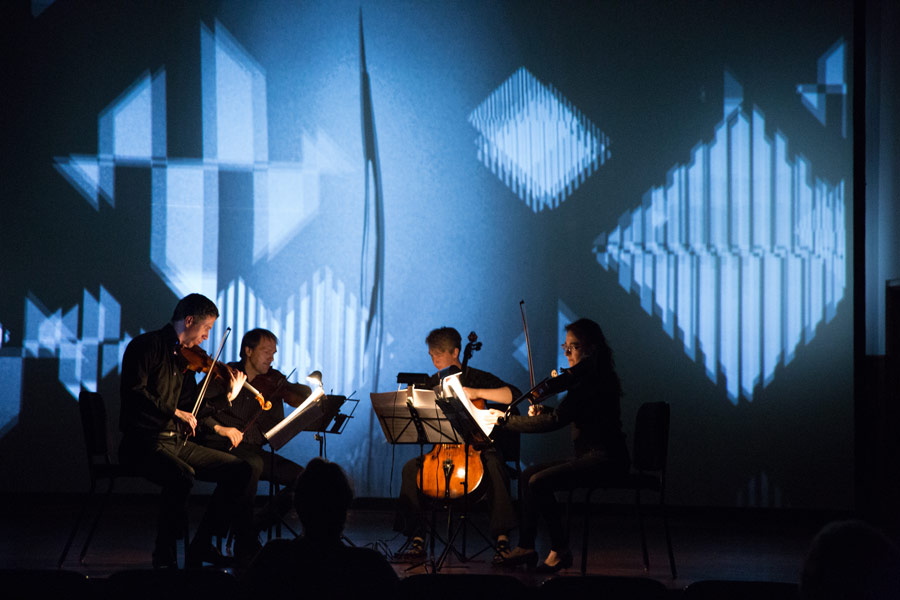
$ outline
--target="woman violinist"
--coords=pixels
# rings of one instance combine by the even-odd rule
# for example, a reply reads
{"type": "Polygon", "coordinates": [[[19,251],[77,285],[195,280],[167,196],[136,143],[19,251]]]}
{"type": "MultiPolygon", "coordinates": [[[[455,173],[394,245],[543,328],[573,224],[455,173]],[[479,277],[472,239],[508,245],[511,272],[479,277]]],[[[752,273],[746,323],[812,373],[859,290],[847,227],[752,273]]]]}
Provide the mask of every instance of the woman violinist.
{"type": "Polygon", "coordinates": [[[510,566],[524,564],[535,566],[538,558],[535,548],[538,518],[543,517],[547,524],[550,536],[550,552],[537,570],[551,573],[572,566],[572,556],[561,520],[554,492],[612,477],[624,476],[628,471],[630,463],[620,418],[620,381],[615,371],[612,353],[598,324],[588,319],[580,319],[566,326],[566,341],[563,346],[570,368],[543,387],[551,393],[567,390],[567,394],[555,410],[535,403],[529,408],[528,415],[513,415],[505,417],[503,412],[492,409],[491,414],[503,429],[524,433],[547,432],[571,424],[575,457],[530,466],[523,472],[521,481],[524,503],[523,519],[518,546],[504,556],[503,565],[510,566]]]}
{"type": "Polygon", "coordinates": [[[283,487],[283,493],[276,495],[274,503],[266,506],[253,518],[257,531],[273,526],[291,507],[291,492],[295,479],[304,468],[286,458],[263,449],[266,443],[265,432],[285,417],[284,402],[296,408],[312,393],[310,387],[297,383],[290,383],[282,373],[271,367],[277,348],[277,337],[269,330],[257,328],[247,332],[241,342],[241,360],[227,365],[246,374],[250,389],[244,388],[231,403],[214,382],[210,384],[206,410],[201,413],[199,421],[203,425],[199,439],[203,445],[230,453],[248,462],[254,470],[250,488],[255,491],[258,480],[271,481],[283,487]],[[258,391],[272,408],[265,410],[252,388],[258,391]]]}

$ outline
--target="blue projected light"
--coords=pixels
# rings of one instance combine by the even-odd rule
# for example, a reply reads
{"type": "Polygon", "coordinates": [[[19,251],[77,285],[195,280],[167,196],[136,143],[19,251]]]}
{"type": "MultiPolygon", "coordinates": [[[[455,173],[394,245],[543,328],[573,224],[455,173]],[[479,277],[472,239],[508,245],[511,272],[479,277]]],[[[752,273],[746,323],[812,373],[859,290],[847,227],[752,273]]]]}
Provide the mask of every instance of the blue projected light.
{"type": "Polygon", "coordinates": [[[213,340],[221,340],[225,327],[229,325],[234,329],[223,350],[222,361],[239,360],[241,338],[246,332],[257,327],[269,329],[279,338],[278,363],[294,366],[301,377],[316,369],[323,372],[327,389],[348,390],[358,389],[362,383],[361,370],[365,352],[361,342],[368,314],[354,293],[348,291],[342,282],[334,277],[330,269],[326,267],[317,270],[310,281],[305,281],[290,295],[282,306],[272,309],[241,279],[231,283],[219,293],[216,302],[222,317],[215,322],[213,340]]]}
{"type": "Polygon", "coordinates": [[[817,84],[797,84],[797,91],[803,104],[819,121],[822,125],[826,125],[827,101],[827,96],[839,96],[841,100],[841,129],[843,137],[847,137],[847,107],[846,96],[847,92],[846,69],[846,42],[840,40],[819,58],[817,66],[817,84]]]}
{"type": "Polygon", "coordinates": [[[609,158],[609,138],[556,90],[542,83],[522,66],[470,114],[469,121],[478,131],[478,158],[535,212],[558,207],[581,183],[609,158]]]}
{"type": "Polygon", "coordinates": [[[595,241],[594,253],[602,268],[617,270],[620,286],[639,295],[642,308],[649,314],[658,314],[669,337],[681,336],[685,353],[693,360],[702,361],[712,382],[723,376],[730,401],[736,404],[740,396],[752,401],[756,385],[769,385],[779,364],[789,364],[799,343],[810,343],[820,322],[832,320],[846,289],[846,243],[844,180],[834,185],[812,177],[809,163],[801,156],[789,158],[786,139],[780,132],[772,139],[765,134],[765,118],[757,108],[749,115],[737,110],[717,126],[712,142],[694,147],[691,163],[672,168],[666,186],[648,190],[640,206],[621,217],[617,228],[595,241]]]}
{"type": "MultiPolygon", "coordinates": [[[[301,133],[303,162],[269,162],[266,80],[264,71],[218,22],[214,33],[201,24],[201,50],[203,159],[167,157],[165,132],[166,114],[165,71],[141,77],[99,116],[99,156],[73,156],[55,159],[56,169],[98,210],[101,198],[114,207],[114,170],[117,165],[144,166],[152,170],[151,265],[176,296],[197,292],[216,298],[224,317],[215,325],[220,336],[228,323],[236,330],[223,359],[237,360],[240,337],[252,327],[268,327],[281,339],[281,357],[301,371],[325,368],[330,385],[349,390],[361,384],[365,362],[364,330],[370,310],[325,268],[316,272],[283,306],[271,311],[240,278],[220,291],[218,279],[220,171],[249,171],[253,177],[253,261],[270,258],[295,236],[320,208],[320,177],[354,171],[341,148],[325,132],[301,133]],[[199,234],[194,227],[196,221],[206,224],[199,234]]],[[[49,352],[60,357],[60,380],[75,397],[81,385],[94,392],[97,380],[118,364],[128,337],[114,355],[108,351],[109,340],[93,336],[77,339],[78,315],[74,308],[66,316],[50,315],[29,301],[26,311],[28,330],[25,347],[35,355],[49,352]]],[[[85,291],[85,314],[90,316],[93,305],[85,291]]]]}
{"type": "Polygon", "coordinates": [[[87,289],[83,290],[83,303],[64,312],[60,308],[52,313],[44,308],[37,299],[27,298],[25,309],[25,326],[22,357],[54,357],[59,359],[58,379],[73,398],[77,398],[82,387],[96,393],[98,381],[118,367],[125,347],[132,337],[126,335],[120,339],[121,319],[121,308],[119,302],[101,285],[99,298],[95,298],[87,289]]]}
{"type": "Polygon", "coordinates": [[[57,169],[98,211],[101,198],[114,208],[114,172],[116,165],[144,166],[152,169],[151,261],[155,270],[178,297],[197,290],[213,298],[218,288],[218,249],[219,171],[228,170],[253,172],[254,239],[253,244],[254,262],[274,256],[316,214],[320,205],[320,176],[351,172],[350,161],[324,132],[302,133],[303,162],[269,162],[265,73],[218,22],[214,33],[201,24],[203,159],[168,158],[166,144],[166,71],[144,75],[100,114],[98,132],[99,155],[59,157],[54,161],[57,169]],[[207,224],[201,234],[185,235],[185,213],[207,224]]]}

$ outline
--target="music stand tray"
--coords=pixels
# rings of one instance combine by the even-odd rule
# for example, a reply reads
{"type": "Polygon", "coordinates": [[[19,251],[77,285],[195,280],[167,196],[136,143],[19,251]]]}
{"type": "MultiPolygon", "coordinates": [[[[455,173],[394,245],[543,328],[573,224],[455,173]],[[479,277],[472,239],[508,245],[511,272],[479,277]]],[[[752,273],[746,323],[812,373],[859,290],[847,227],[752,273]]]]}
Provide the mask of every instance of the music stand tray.
{"type": "Polygon", "coordinates": [[[405,388],[395,392],[371,393],[372,405],[387,441],[392,444],[461,443],[451,424],[436,404],[434,391],[416,388],[405,388]]]}

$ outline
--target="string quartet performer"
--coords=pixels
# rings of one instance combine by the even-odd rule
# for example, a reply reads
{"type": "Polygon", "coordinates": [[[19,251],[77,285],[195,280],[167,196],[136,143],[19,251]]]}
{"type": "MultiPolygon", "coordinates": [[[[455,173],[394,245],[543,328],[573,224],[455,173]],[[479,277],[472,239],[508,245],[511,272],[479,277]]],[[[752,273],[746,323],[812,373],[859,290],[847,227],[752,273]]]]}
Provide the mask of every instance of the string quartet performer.
{"type": "MultiPolygon", "coordinates": [[[[120,382],[120,428],[123,434],[119,452],[121,463],[133,465],[142,475],[162,488],[152,563],[154,568],[177,568],[176,542],[188,528],[187,508],[189,497],[195,479],[217,483],[216,488],[187,551],[186,567],[198,567],[207,562],[220,566],[228,566],[230,562],[212,544],[212,536],[228,527],[235,532],[235,558],[249,560],[253,535],[250,530],[251,498],[248,493],[251,470],[248,463],[231,454],[204,447],[193,440],[197,425],[195,413],[182,410],[178,404],[189,365],[183,351],[198,348],[206,339],[219,314],[216,304],[201,294],[188,294],[177,303],[169,323],[157,330],[141,334],[130,341],[124,352],[120,382]]],[[[228,372],[223,386],[229,398],[234,398],[245,383],[246,377],[243,373],[228,372]]]]}
{"type": "MultiPolygon", "coordinates": [[[[466,365],[465,369],[460,361],[461,337],[456,329],[449,327],[441,327],[430,332],[426,338],[429,356],[437,372],[430,377],[426,385],[429,389],[440,384],[440,377],[462,371],[461,380],[465,393],[473,402],[484,401],[507,406],[519,395],[518,389],[490,373],[466,365]]],[[[516,526],[516,517],[509,490],[509,477],[501,447],[503,443],[496,443],[480,452],[480,460],[483,467],[483,478],[479,485],[485,486],[489,504],[490,522],[489,529],[497,550],[495,561],[501,561],[501,552],[509,553],[509,532],[516,526]]],[[[423,463],[423,457],[417,457],[407,461],[402,470],[401,487],[394,529],[407,536],[407,551],[398,556],[402,560],[419,560],[425,558],[425,521],[418,486],[419,476],[423,463]]],[[[507,433],[504,443],[518,442],[517,438],[510,440],[507,433]]]]}
{"type": "Polygon", "coordinates": [[[209,448],[228,453],[246,462],[252,469],[249,485],[251,497],[255,494],[259,480],[272,482],[283,488],[253,518],[253,531],[258,532],[274,525],[291,509],[294,483],[304,468],[290,459],[265,449],[267,442],[264,434],[285,417],[284,404],[297,408],[311,393],[311,388],[303,384],[289,382],[286,376],[272,366],[277,349],[278,339],[274,333],[266,329],[256,328],[245,333],[240,344],[240,360],[227,364],[231,369],[246,376],[253,389],[244,388],[230,401],[224,381],[213,381],[210,385],[210,394],[205,410],[201,411],[199,421],[200,425],[199,442],[209,448]],[[253,391],[259,391],[265,402],[260,402],[253,391]]]}
{"type": "Polygon", "coordinates": [[[532,465],[525,469],[521,479],[524,507],[518,545],[502,556],[502,564],[509,566],[526,565],[535,568],[538,558],[535,546],[539,518],[546,522],[550,538],[550,550],[542,564],[536,567],[538,572],[553,573],[571,566],[573,561],[554,492],[582,486],[596,481],[625,476],[629,470],[630,460],[620,418],[621,383],[615,370],[612,352],[599,325],[590,319],[580,319],[566,326],[566,342],[562,345],[570,367],[563,374],[546,380],[524,397],[533,402],[526,415],[509,415],[494,409],[490,410],[491,422],[502,429],[523,433],[547,432],[571,425],[574,454],[572,458],[532,465]],[[566,391],[566,395],[555,409],[538,404],[542,397],[566,391]]]}

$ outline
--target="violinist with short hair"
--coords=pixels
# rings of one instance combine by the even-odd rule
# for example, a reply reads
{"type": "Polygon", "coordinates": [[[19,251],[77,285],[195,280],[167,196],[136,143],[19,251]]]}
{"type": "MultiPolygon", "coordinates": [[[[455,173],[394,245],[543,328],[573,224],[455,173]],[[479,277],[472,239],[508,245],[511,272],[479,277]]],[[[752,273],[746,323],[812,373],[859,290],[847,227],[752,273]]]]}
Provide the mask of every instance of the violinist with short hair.
{"type": "MultiPolygon", "coordinates": [[[[430,332],[426,338],[429,355],[437,372],[429,378],[427,388],[439,385],[441,376],[462,371],[461,382],[470,400],[482,400],[508,406],[519,394],[519,390],[488,372],[466,366],[465,370],[460,360],[461,336],[455,328],[441,327],[430,332]]],[[[494,439],[495,444],[481,451],[480,456],[484,471],[483,481],[480,485],[485,486],[490,507],[490,534],[495,541],[495,562],[501,561],[502,553],[509,551],[508,533],[516,524],[516,517],[509,491],[509,477],[502,452],[502,445],[509,443],[519,444],[517,438],[510,439],[494,439]]],[[[421,456],[407,461],[402,470],[400,495],[394,529],[407,535],[407,550],[398,557],[402,560],[417,560],[425,558],[425,523],[418,491],[419,474],[423,463],[421,456]]]]}
{"type": "MultiPolygon", "coordinates": [[[[247,493],[251,470],[247,463],[234,456],[199,445],[189,438],[195,431],[197,421],[190,406],[185,411],[178,404],[184,381],[194,381],[193,377],[185,378],[188,363],[181,352],[181,348],[194,348],[206,340],[219,312],[214,302],[199,294],[189,294],[177,303],[170,322],[160,329],[139,335],[129,342],[124,354],[120,382],[120,428],[123,434],[120,450],[121,462],[135,467],[141,475],[161,486],[160,507],[152,564],[154,568],[177,568],[176,541],[186,529],[188,498],[195,479],[218,483],[187,552],[186,566],[199,567],[204,561],[225,567],[228,561],[211,545],[212,536],[222,529],[230,527],[235,531],[236,553],[249,537],[251,500],[247,493]]],[[[229,397],[235,397],[245,380],[243,373],[229,373],[226,385],[229,397]]]]}
{"type": "Polygon", "coordinates": [[[252,467],[251,494],[255,495],[258,481],[271,481],[283,487],[282,491],[253,518],[253,528],[258,532],[274,525],[290,510],[292,501],[291,490],[303,467],[287,458],[264,449],[267,440],[263,434],[285,417],[284,402],[293,407],[299,406],[311,393],[310,387],[299,383],[290,383],[282,373],[271,366],[276,352],[278,340],[274,333],[266,329],[258,328],[246,332],[241,341],[240,361],[229,363],[229,367],[246,375],[247,381],[264,396],[266,402],[271,403],[271,408],[265,411],[253,393],[245,388],[230,402],[220,385],[213,380],[206,410],[201,413],[200,422],[201,426],[200,443],[210,448],[226,452],[247,462],[252,467]]]}

